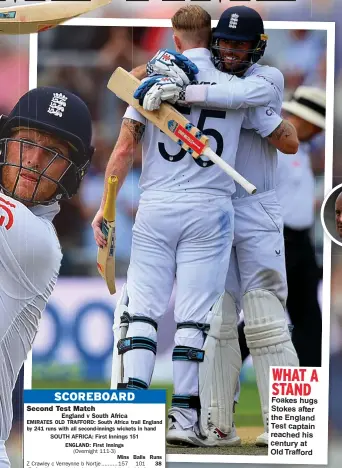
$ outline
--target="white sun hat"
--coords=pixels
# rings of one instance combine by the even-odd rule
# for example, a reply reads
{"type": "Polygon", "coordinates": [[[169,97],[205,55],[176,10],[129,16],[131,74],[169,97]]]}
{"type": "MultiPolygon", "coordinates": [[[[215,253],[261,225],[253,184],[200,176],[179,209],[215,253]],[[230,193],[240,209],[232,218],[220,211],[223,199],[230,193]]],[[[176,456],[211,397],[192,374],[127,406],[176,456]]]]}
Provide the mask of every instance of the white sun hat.
{"type": "Polygon", "coordinates": [[[301,86],[297,88],[290,101],[284,101],[282,108],[288,112],[301,118],[325,130],[326,95],[326,91],[319,88],[306,86],[301,86]]]}

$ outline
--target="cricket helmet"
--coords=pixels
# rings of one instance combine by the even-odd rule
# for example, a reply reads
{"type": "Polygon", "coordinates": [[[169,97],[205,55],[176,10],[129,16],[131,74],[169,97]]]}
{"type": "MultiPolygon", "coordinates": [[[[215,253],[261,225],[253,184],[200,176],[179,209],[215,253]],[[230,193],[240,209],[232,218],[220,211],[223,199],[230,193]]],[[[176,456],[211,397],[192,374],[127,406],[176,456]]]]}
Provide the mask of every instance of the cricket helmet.
{"type": "Polygon", "coordinates": [[[35,204],[51,204],[62,199],[67,199],[76,194],[80,184],[90,165],[94,149],[91,145],[92,135],[92,124],[89,110],[84,101],[74,94],[64,89],[55,87],[38,87],[29,91],[21,97],[8,116],[1,116],[0,127],[0,188],[8,195],[16,198],[15,191],[20,171],[23,167],[23,140],[11,138],[14,130],[23,127],[37,130],[52,135],[68,145],[69,152],[67,157],[55,151],[32,142],[25,142],[25,145],[30,145],[42,148],[51,153],[52,158],[47,167],[40,171],[34,169],[24,168],[39,175],[36,188],[30,200],[23,200],[35,204]],[[42,202],[35,201],[34,198],[40,181],[43,176],[55,182],[57,190],[49,200],[42,202]],[[17,180],[11,194],[3,185],[2,174],[4,166],[15,166],[19,168],[17,180]],[[44,173],[56,158],[61,157],[69,162],[66,169],[58,180],[53,179],[44,173]],[[8,162],[8,145],[9,141],[16,141],[20,143],[20,162],[15,164],[8,162]]]}
{"type": "MultiPolygon", "coordinates": [[[[220,69],[224,72],[223,61],[220,54],[219,40],[242,41],[252,41],[252,48],[248,50],[248,60],[245,62],[241,62],[241,67],[238,71],[244,71],[254,63],[258,62],[264,54],[267,43],[268,37],[264,32],[263,20],[257,11],[249,7],[243,6],[238,6],[229,8],[223,12],[218,22],[217,27],[213,29],[212,40],[212,52],[216,63],[221,65],[220,69]]],[[[234,51],[237,49],[225,49],[225,51],[229,50],[234,51]]]]}

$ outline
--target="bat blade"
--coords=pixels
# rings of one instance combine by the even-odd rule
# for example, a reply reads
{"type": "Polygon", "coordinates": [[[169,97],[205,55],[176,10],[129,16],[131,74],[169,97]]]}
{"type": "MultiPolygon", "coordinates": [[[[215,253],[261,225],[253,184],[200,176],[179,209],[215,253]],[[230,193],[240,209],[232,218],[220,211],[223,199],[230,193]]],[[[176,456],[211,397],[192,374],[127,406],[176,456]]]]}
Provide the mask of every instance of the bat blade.
{"type": "Polygon", "coordinates": [[[107,86],[114,94],[134,108],[185,150],[190,153],[192,157],[197,158],[202,154],[206,156],[237,182],[250,194],[256,193],[256,187],[248,181],[232,167],[210,149],[209,144],[209,138],[206,136],[171,105],[167,103],[163,103],[158,110],[152,111],[145,110],[134,97],[134,92],[140,84],[139,80],[122,68],[118,67],[111,76],[107,86]]]}
{"type": "Polygon", "coordinates": [[[115,213],[116,195],[118,180],[117,176],[111,176],[108,181],[108,188],[105,206],[102,226],[102,230],[107,242],[106,246],[98,249],[97,260],[97,265],[98,271],[106,283],[110,294],[114,294],[116,292],[115,277],[115,213]]]}
{"type": "Polygon", "coordinates": [[[119,66],[112,75],[108,83],[107,87],[119,97],[137,110],[150,121],[159,128],[173,140],[181,146],[195,158],[200,156],[205,148],[209,143],[209,138],[203,134],[200,130],[195,127],[179,112],[172,106],[166,103],[161,106],[159,110],[155,111],[146,111],[133,96],[136,89],[140,84],[139,80],[119,66]]]}
{"type": "Polygon", "coordinates": [[[0,8],[0,34],[13,34],[18,35],[42,32],[57,26],[70,19],[111,3],[111,0],[82,0],[80,1],[64,1],[48,2],[33,4],[16,6],[8,8],[0,8]]]}

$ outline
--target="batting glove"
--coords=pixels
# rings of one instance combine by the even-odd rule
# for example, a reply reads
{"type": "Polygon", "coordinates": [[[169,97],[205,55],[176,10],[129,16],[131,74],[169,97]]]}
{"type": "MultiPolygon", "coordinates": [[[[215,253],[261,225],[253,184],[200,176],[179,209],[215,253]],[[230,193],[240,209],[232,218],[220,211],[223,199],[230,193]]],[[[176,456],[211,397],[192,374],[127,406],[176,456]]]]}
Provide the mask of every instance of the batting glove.
{"type": "Polygon", "coordinates": [[[147,64],[146,69],[148,76],[156,75],[163,75],[174,79],[177,84],[181,86],[187,85],[191,82],[195,80],[195,76],[199,71],[196,65],[185,56],[172,50],[164,49],[160,49],[157,53],[147,64]]]}
{"type": "Polygon", "coordinates": [[[136,90],[134,94],[134,98],[139,99],[139,103],[145,110],[152,111],[160,108],[160,106],[163,101],[167,101],[173,104],[180,100],[184,101],[185,93],[185,88],[177,84],[177,82],[172,78],[159,75],[155,75],[145,80],[136,90]]]}

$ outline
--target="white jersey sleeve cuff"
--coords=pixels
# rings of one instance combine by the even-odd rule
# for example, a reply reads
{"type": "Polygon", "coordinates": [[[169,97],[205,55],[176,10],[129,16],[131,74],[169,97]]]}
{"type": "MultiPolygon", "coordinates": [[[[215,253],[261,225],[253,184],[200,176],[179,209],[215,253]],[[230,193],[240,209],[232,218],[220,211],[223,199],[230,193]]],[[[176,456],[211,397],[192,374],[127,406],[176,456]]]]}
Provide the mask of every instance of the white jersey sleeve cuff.
{"type": "Polygon", "coordinates": [[[223,84],[207,85],[191,85],[187,86],[185,95],[186,101],[190,104],[194,104],[206,107],[224,109],[237,109],[269,105],[273,98],[275,92],[270,85],[265,85],[265,81],[260,78],[252,80],[250,79],[239,79],[237,78],[223,84]]]}
{"type": "Polygon", "coordinates": [[[123,117],[123,118],[130,119],[137,121],[145,125],[146,125],[146,119],[135,109],[131,106],[128,106],[128,107],[123,117]]]}
{"type": "Polygon", "coordinates": [[[283,119],[279,116],[279,115],[275,114],[266,122],[262,122],[261,126],[259,122],[259,128],[256,130],[259,135],[264,138],[269,136],[281,123],[283,119]]]}
{"type": "Polygon", "coordinates": [[[207,92],[209,85],[190,85],[186,87],[185,92],[185,101],[189,104],[195,104],[200,105],[206,107],[207,102],[207,92]]]}
{"type": "Polygon", "coordinates": [[[251,108],[246,111],[245,119],[244,119],[242,127],[245,129],[251,129],[256,131],[260,136],[264,138],[270,135],[281,123],[283,119],[272,109],[269,107],[259,107],[255,108],[251,108]]]}

